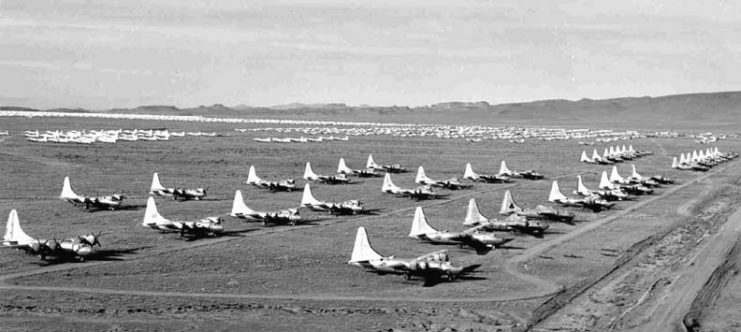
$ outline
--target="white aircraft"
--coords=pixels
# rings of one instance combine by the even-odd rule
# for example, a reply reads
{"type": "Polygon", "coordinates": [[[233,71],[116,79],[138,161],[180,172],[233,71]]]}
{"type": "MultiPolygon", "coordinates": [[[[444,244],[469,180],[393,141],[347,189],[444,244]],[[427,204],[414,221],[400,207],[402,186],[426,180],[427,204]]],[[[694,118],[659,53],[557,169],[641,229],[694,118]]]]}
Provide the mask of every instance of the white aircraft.
{"type": "Polygon", "coordinates": [[[231,213],[230,216],[246,219],[252,221],[262,221],[265,226],[271,223],[276,224],[287,224],[294,225],[301,221],[301,217],[297,208],[292,208],[276,211],[263,212],[261,211],[254,211],[245,205],[242,194],[240,190],[236,190],[231,213]]]}
{"type": "Polygon", "coordinates": [[[462,183],[455,177],[444,180],[435,180],[430,178],[426,175],[424,170],[422,166],[420,166],[415,179],[415,183],[429,186],[438,187],[444,188],[452,190],[466,189],[472,187],[472,185],[462,183]]]}
{"type": "Polygon", "coordinates": [[[318,200],[312,195],[309,183],[305,183],[304,189],[300,206],[306,207],[315,211],[325,211],[331,214],[338,215],[354,215],[364,213],[366,212],[361,201],[357,200],[349,200],[339,203],[322,201],[318,200]]]}
{"type": "Polygon", "coordinates": [[[618,190],[623,191],[629,194],[636,195],[645,195],[653,193],[653,189],[637,184],[628,184],[617,172],[615,167],[613,167],[612,181],[608,179],[606,171],[603,171],[599,187],[606,190],[618,190]]]}
{"type": "Polygon", "coordinates": [[[588,157],[586,151],[582,151],[581,157],[580,160],[581,162],[604,165],[613,163],[614,162],[606,159],[605,159],[598,154],[596,148],[595,150],[594,148],[593,153],[591,158],[588,157]]]}
{"type": "Polygon", "coordinates": [[[338,165],[337,172],[338,174],[351,175],[355,175],[359,177],[374,177],[381,176],[381,174],[377,172],[372,168],[360,169],[352,169],[347,166],[345,162],[344,158],[340,158],[338,165]]]}
{"type": "Polygon", "coordinates": [[[491,175],[487,174],[481,174],[474,172],[470,163],[467,163],[465,169],[463,178],[474,181],[490,183],[505,183],[510,182],[509,176],[507,176],[496,174],[491,175]]]}
{"type": "Polygon", "coordinates": [[[152,183],[151,184],[149,193],[153,195],[167,197],[173,197],[174,200],[182,199],[183,200],[188,200],[192,199],[197,200],[201,200],[206,197],[207,193],[205,188],[165,188],[160,182],[157,171],[153,175],[152,183]]]}
{"type": "Polygon", "coordinates": [[[412,189],[407,189],[396,186],[391,180],[390,173],[386,173],[382,187],[382,192],[392,194],[398,196],[408,197],[416,200],[435,199],[442,198],[448,196],[445,194],[440,194],[433,191],[431,187],[427,186],[420,186],[416,188],[412,189]]]}
{"type": "Polygon", "coordinates": [[[482,214],[475,199],[471,198],[469,202],[463,225],[471,227],[474,226],[479,229],[489,231],[513,231],[530,234],[541,235],[549,228],[549,224],[543,221],[533,220],[529,220],[525,217],[514,214],[503,220],[499,220],[487,217],[482,214]]]}
{"type": "Polygon", "coordinates": [[[10,213],[6,224],[6,228],[3,239],[3,248],[14,248],[23,250],[30,254],[39,255],[42,260],[46,260],[49,257],[54,257],[58,259],[65,259],[70,258],[82,261],[93,254],[95,245],[101,246],[99,239],[101,233],[96,234],[90,233],[61,241],[60,243],[55,239],[49,240],[33,238],[25,233],[21,228],[17,212],[14,208],[10,213]]]}
{"type": "Polygon", "coordinates": [[[509,177],[514,178],[522,178],[530,180],[537,180],[545,178],[543,175],[533,170],[527,170],[518,172],[512,171],[507,167],[506,163],[503,159],[500,166],[499,173],[496,175],[509,177]]]}
{"type": "Polygon", "coordinates": [[[108,196],[90,197],[92,196],[78,195],[72,190],[69,177],[65,177],[64,179],[62,191],[59,198],[73,204],[80,206],[84,206],[86,210],[90,211],[93,209],[107,209],[114,210],[121,207],[123,199],[127,197],[123,194],[115,194],[108,196]]]}
{"type": "Polygon", "coordinates": [[[372,155],[370,153],[366,164],[366,168],[369,169],[380,170],[384,171],[388,173],[405,173],[410,171],[398,164],[380,165],[376,163],[373,159],[372,155]]]}
{"type": "Polygon", "coordinates": [[[567,211],[561,210],[557,210],[553,208],[542,205],[537,205],[535,209],[524,209],[517,205],[513,199],[510,191],[506,190],[499,213],[502,215],[509,215],[514,214],[533,220],[542,219],[563,222],[569,223],[573,222],[575,215],[567,211]]]}
{"type": "Polygon", "coordinates": [[[557,181],[554,180],[552,186],[548,201],[560,204],[566,206],[571,206],[588,208],[596,212],[602,210],[611,208],[614,204],[606,201],[606,200],[593,196],[581,198],[569,198],[562,194],[559,188],[557,181]]]}
{"type": "Polygon", "coordinates": [[[630,199],[629,195],[620,189],[615,187],[609,188],[603,188],[603,190],[591,190],[586,187],[583,182],[581,175],[577,175],[577,189],[572,193],[585,197],[597,196],[606,200],[609,201],[625,200],[630,199]]]}
{"type": "Polygon", "coordinates": [[[404,276],[408,280],[415,276],[423,278],[426,286],[431,286],[435,284],[443,278],[449,281],[453,280],[477,269],[480,265],[472,265],[465,267],[461,267],[453,266],[450,261],[446,250],[437,251],[415,258],[397,258],[393,256],[383,257],[370,245],[366,231],[364,227],[359,227],[357,231],[353,250],[348,264],[366,269],[367,270],[381,275],[386,274],[399,274],[404,276]]]}
{"type": "Polygon", "coordinates": [[[643,176],[636,171],[636,166],[632,163],[632,172],[631,176],[626,179],[630,184],[641,184],[647,186],[652,186],[656,187],[662,184],[671,184],[675,182],[670,179],[660,175],[651,176],[649,177],[643,176]]]}
{"type": "Polygon", "coordinates": [[[318,175],[313,171],[309,162],[306,163],[305,171],[303,177],[305,180],[328,184],[346,184],[350,183],[350,178],[346,174],[328,175],[318,175]]]}
{"type": "Polygon", "coordinates": [[[409,237],[420,239],[420,240],[436,244],[455,244],[461,246],[468,246],[476,250],[477,254],[485,254],[496,247],[501,246],[513,240],[513,238],[504,238],[498,237],[490,233],[483,233],[476,227],[460,232],[439,231],[433,228],[428,224],[425,216],[422,207],[416,207],[415,214],[410,231],[409,237]]]}
{"type": "Polygon", "coordinates": [[[247,179],[246,183],[260,188],[268,189],[272,191],[285,191],[290,192],[296,189],[295,180],[293,179],[286,179],[278,181],[267,181],[263,180],[256,175],[255,167],[252,164],[249,169],[248,179],[247,179]]]}
{"type": "Polygon", "coordinates": [[[219,235],[224,232],[220,217],[210,217],[197,221],[172,221],[161,216],[156,208],[154,197],[148,197],[144,220],[142,226],[162,231],[177,232],[182,236],[189,235],[198,237],[219,235]]]}

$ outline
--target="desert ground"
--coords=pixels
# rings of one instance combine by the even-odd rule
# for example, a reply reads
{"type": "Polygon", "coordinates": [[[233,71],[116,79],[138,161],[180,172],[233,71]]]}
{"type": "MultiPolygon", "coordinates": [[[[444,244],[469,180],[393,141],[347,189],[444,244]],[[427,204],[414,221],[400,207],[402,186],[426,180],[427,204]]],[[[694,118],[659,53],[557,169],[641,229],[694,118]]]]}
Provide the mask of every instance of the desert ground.
{"type": "MultiPolygon", "coordinates": [[[[62,239],[90,232],[104,231],[97,255],[83,262],[46,261],[13,249],[0,252],[0,323],[3,331],[49,330],[164,331],[198,330],[219,331],[351,331],[596,331],[619,330],[649,331],[695,329],[729,331],[739,329],[739,238],[741,234],[741,171],[736,160],[719,165],[704,173],[670,169],[672,156],[709,147],[686,137],[646,137],[582,147],[575,139],[550,141],[527,139],[522,145],[503,140],[470,141],[435,137],[351,136],[348,141],[279,144],[254,142],[253,138],[279,135],[233,129],[290,126],[272,125],[100,119],[3,117],[0,128],[11,133],[0,137],[0,216],[17,209],[24,231],[33,237],[62,239]],[[510,245],[479,256],[469,249],[423,243],[407,236],[415,207],[422,206],[432,227],[460,231],[469,198],[476,198],[484,215],[496,217],[505,190],[510,190],[521,207],[546,204],[551,181],[558,180],[562,191],[570,196],[579,174],[589,188],[596,188],[601,173],[613,167],[579,163],[580,153],[626,143],[654,154],[616,165],[623,176],[629,176],[631,163],[644,175],[662,174],[677,182],[660,187],[654,194],[618,203],[614,209],[599,212],[567,207],[577,215],[575,224],[553,223],[544,236],[517,235],[510,245]],[[298,206],[302,192],[271,192],[244,184],[251,164],[263,179],[295,178],[300,189],[305,162],[310,161],[316,173],[333,174],[341,157],[353,168],[363,168],[369,153],[380,164],[398,163],[413,170],[422,165],[432,178],[461,177],[467,161],[479,172],[496,173],[502,159],[514,170],[535,169],[546,176],[546,180],[516,180],[508,184],[475,184],[471,189],[448,191],[448,199],[414,201],[380,192],[382,178],[356,178],[352,185],[311,184],[314,196],[326,200],[360,199],[374,213],[355,216],[337,216],[302,210],[306,222],[295,226],[264,226],[228,216],[236,190],[241,190],[248,206],[261,211],[298,206]],[[356,229],[364,225],[374,248],[384,255],[413,257],[446,248],[456,265],[482,264],[477,274],[425,288],[420,280],[373,274],[348,264],[356,229]],[[209,216],[224,216],[227,235],[213,238],[189,239],[141,227],[151,177],[157,171],[164,186],[208,187],[208,197],[201,201],[178,201],[156,198],[160,214],[174,220],[194,220],[209,216]],[[216,137],[180,137],[165,141],[82,145],[28,142],[22,137],[25,130],[81,130],[118,128],[216,132],[216,137]],[[76,192],[95,195],[123,192],[128,196],[121,210],[87,212],[59,199],[63,178],[68,175],[76,192]]],[[[725,152],[741,152],[739,139],[724,139],[709,145],[725,152]]],[[[414,172],[393,175],[396,185],[414,187],[414,172]]],[[[314,112],[312,118],[331,121],[338,114],[314,112]]],[[[444,113],[437,112],[433,121],[445,123],[444,113]]],[[[592,128],[606,128],[605,124],[594,119],[592,128]]],[[[463,121],[451,111],[450,122],[463,121]]],[[[396,122],[408,121],[407,111],[396,122]]],[[[393,111],[383,121],[394,122],[393,111]]],[[[589,119],[577,125],[590,128],[589,119]]]]}

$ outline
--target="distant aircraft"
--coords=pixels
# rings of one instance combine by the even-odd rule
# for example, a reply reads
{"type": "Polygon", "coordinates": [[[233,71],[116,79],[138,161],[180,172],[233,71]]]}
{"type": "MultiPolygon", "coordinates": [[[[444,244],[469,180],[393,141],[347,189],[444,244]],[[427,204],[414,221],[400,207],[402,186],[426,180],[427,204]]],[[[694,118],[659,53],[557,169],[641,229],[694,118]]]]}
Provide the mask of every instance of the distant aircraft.
{"type": "Polygon", "coordinates": [[[509,177],[514,178],[522,178],[532,180],[537,180],[545,178],[543,175],[533,170],[528,170],[517,172],[511,171],[507,166],[504,160],[501,163],[499,173],[496,175],[509,177]]]}
{"type": "Polygon", "coordinates": [[[372,154],[369,155],[366,166],[367,169],[381,170],[390,173],[405,173],[410,171],[406,168],[405,168],[398,164],[382,165],[376,164],[373,159],[372,154]]]}
{"type": "Polygon", "coordinates": [[[347,175],[343,174],[331,175],[318,175],[313,171],[309,162],[306,163],[305,171],[303,177],[305,180],[328,184],[346,184],[350,183],[350,179],[347,175]]]}
{"type": "Polygon", "coordinates": [[[352,169],[347,166],[345,162],[344,158],[340,158],[338,165],[337,173],[340,174],[351,175],[355,175],[359,177],[377,177],[382,176],[381,173],[377,172],[373,168],[359,169],[352,169]]]}
{"type": "Polygon", "coordinates": [[[474,249],[480,255],[485,254],[496,247],[501,246],[513,240],[513,238],[506,238],[498,237],[491,233],[480,232],[476,227],[460,232],[439,231],[433,228],[428,224],[425,216],[422,207],[416,207],[415,214],[410,231],[409,237],[420,239],[420,240],[436,244],[453,244],[461,246],[468,246],[474,249]]]}
{"type": "Polygon", "coordinates": [[[708,166],[702,165],[689,159],[684,158],[686,157],[682,154],[678,162],[677,157],[673,157],[672,168],[682,170],[687,170],[700,171],[704,172],[710,169],[708,166]]]}
{"type": "Polygon", "coordinates": [[[420,186],[416,188],[412,189],[407,189],[396,186],[391,180],[390,173],[386,173],[382,187],[382,192],[392,194],[398,196],[408,197],[411,199],[419,200],[436,199],[443,198],[447,196],[447,194],[442,194],[434,192],[431,187],[427,186],[420,186]]]}
{"type": "Polygon", "coordinates": [[[662,184],[670,184],[674,183],[674,181],[664,176],[658,175],[647,177],[641,175],[637,173],[636,168],[634,164],[631,164],[632,172],[631,176],[626,179],[630,184],[641,184],[647,186],[652,186],[656,187],[662,184]]]}
{"type": "Polygon", "coordinates": [[[268,189],[272,191],[285,191],[290,192],[296,189],[295,180],[293,179],[286,179],[278,181],[267,181],[263,180],[256,175],[255,167],[252,164],[249,169],[248,179],[247,179],[246,183],[260,188],[268,189]]]}
{"type": "Polygon", "coordinates": [[[557,203],[566,206],[571,206],[587,208],[596,212],[610,208],[615,204],[594,196],[579,198],[569,198],[562,194],[560,191],[557,181],[554,180],[552,186],[548,201],[557,203]]]}
{"type": "Polygon", "coordinates": [[[606,171],[603,171],[599,187],[600,189],[613,190],[618,189],[632,195],[647,195],[653,193],[653,189],[644,186],[639,184],[629,184],[626,180],[619,176],[615,167],[613,167],[612,176],[610,181],[607,176],[606,171]]]}
{"type": "Polygon", "coordinates": [[[231,213],[231,216],[245,219],[251,221],[262,221],[264,225],[273,224],[287,224],[294,225],[301,221],[301,217],[297,208],[292,208],[276,211],[263,212],[261,211],[255,211],[246,206],[242,194],[240,190],[236,190],[231,213]]]}
{"type": "Polygon", "coordinates": [[[630,197],[627,193],[620,189],[615,187],[611,188],[603,188],[603,190],[591,190],[586,187],[583,182],[581,175],[577,175],[577,189],[572,193],[585,197],[597,196],[608,201],[617,201],[630,199],[630,197]]]}
{"type": "Polygon", "coordinates": [[[606,159],[605,159],[598,154],[596,149],[594,149],[593,153],[591,158],[588,157],[586,151],[582,151],[581,157],[580,160],[581,162],[604,165],[613,163],[614,162],[606,159]]]}
{"type": "Polygon", "coordinates": [[[452,190],[467,189],[473,186],[469,184],[463,184],[455,177],[444,180],[434,180],[426,176],[425,172],[422,166],[420,166],[415,179],[415,183],[425,185],[444,188],[452,190]]]}
{"type": "Polygon", "coordinates": [[[315,211],[325,211],[334,215],[353,215],[360,214],[365,212],[362,201],[356,200],[347,200],[339,203],[322,201],[318,200],[312,195],[309,183],[305,183],[304,189],[300,206],[306,207],[315,211]]]}
{"type": "Polygon", "coordinates": [[[72,190],[69,177],[65,177],[64,179],[62,191],[59,198],[78,206],[84,206],[86,210],[90,211],[93,209],[107,209],[114,210],[121,207],[123,200],[127,197],[123,194],[115,194],[108,196],[91,197],[91,196],[78,195],[72,190]]]}
{"type": "Polygon", "coordinates": [[[173,200],[179,200],[177,199],[188,200],[201,200],[206,197],[207,193],[205,188],[165,188],[160,182],[157,171],[153,175],[152,183],[150,187],[150,194],[157,196],[169,197],[173,197],[173,200]]]}
{"type": "Polygon", "coordinates": [[[196,221],[172,221],[161,216],[156,208],[154,197],[150,196],[147,201],[145,215],[142,226],[166,232],[178,232],[181,237],[188,235],[196,237],[213,236],[219,235],[224,232],[220,217],[209,217],[196,221]]]}
{"type": "Polygon", "coordinates": [[[479,265],[472,265],[464,267],[453,266],[450,261],[446,250],[437,251],[415,258],[397,258],[393,256],[384,257],[377,253],[370,245],[366,231],[364,227],[359,227],[357,231],[353,250],[348,264],[362,268],[380,275],[389,274],[397,274],[402,275],[408,280],[414,277],[421,277],[424,281],[424,286],[431,286],[444,279],[450,281],[472,272],[481,266],[479,265]]]}
{"type": "Polygon", "coordinates": [[[463,178],[466,179],[479,182],[494,183],[505,183],[510,182],[510,178],[511,177],[497,174],[490,175],[488,174],[479,174],[473,171],[471,164],[467,162],[463,178]]]}
{"type": "Polygon", "coordinates": [[[539,219],[571,223],[575,216],[573,213],[563,210],[559,210],[541,205],[537,205],[535,209],[523,209],[515,203],[509,190],[506,190],[499,213],[502,215],[509,215],[514,214],[533,220],[537,220],[539,219]]]}
{"type": "Polygon", "coordinates": [[[478,229],[488,231],[511,231],[538,235],[542,234],[549,228],[549,224],[543,221],[533,220],[529,220],[525,217],[513,214],[503,220],[499,220],[486,217],[482,214],[475,199],[471,198],[469,202],[463,225],[471,227],[475,226],[478,229]]]}
{"type": "Polygon", "coordinates": [[[23,250],[30,254],[39,255],[42,260],[46,260],[49,257],[54,257],[58,259],[70,258],[83,261],[94,252],[94,245],[101,246],[99,239],[101,233],[96,234],[90,233],[58,242],[56,239],[48,240],[34,238],[28,235],[21,229],[17,212],[14,208],[9,215],[3,240],[3,248],[14,248],[23,250]]]}

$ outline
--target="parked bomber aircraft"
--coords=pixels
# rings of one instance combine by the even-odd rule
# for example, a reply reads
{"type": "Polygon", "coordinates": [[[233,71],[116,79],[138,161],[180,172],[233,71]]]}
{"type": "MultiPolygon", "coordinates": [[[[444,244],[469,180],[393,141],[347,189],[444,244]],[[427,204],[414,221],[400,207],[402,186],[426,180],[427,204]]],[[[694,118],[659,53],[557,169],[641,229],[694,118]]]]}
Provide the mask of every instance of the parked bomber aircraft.
{"type": "Polygon", "coordinates": [[[123,200],[127,197],[123,194],[115,194],[108,196],[91,197],[91,196],[78,195],[72,190],[69,177],[65,177],[64,179],[62,191],[59,198],[78,206],[84,206],[86,210],[90,211],[93,209],[107,209],[114,210],[121,207],[123,200]]]}
{"type": "Polygon", "coordinates": [[[422,166],[420,166],[415,179],[415,183],[425,185],[444,188],[452,190],[467,189],[473,186],[469,184],[463,184],[455,177],[444,180],[434,180],[428,177],[425,172],[422,166]]]}
{"type": "Polygon", "coordinates": [[[142,226],[166,232],[178,232],[181,237],[188,235],[196,237],[213,236],[219,235],[224,232],[220,217],[210,217],[197,221],[172,221],[161,216],[156,208],[154,197],[148,197],[144,220],[142,226]]]}
{"type": "Polygon", "coordinates": [[[303,178],[308,181],[312,181],[320,183],[331,184],[346,184],[350,183],[350,178],[346,174],[328,175],[318,175],[313,171],[311,167],[310,162],[307,161],[303,178]]]}
{"type": "Polygon", "coordinates": [[[585,197],[597,196],[608,201],[618,201],[630,199],[629,195],[621,189],[617,188],[598,190],[591,190],[586,187],[583,182],[581,175],[577,175],[577,189],[572,193],[585,197]]]}
{"type": "Polygon", "coordinates": [[[591,158],[588,157],[586,151],[582,151],[581,157],[580,160],[582,162],[594,164],[598,164],[605,165],[614,163],[610,160],[608,160],[603,158],[598,154],[596,148],[595,150],[594,148],[593,153],[591,158]]]}
{"type": "Polygon", "coordinates": [[[509,190],[506,190],[499,213],[502,215],[508,215],[515,214],[526,218],[535,220],[539,219],[570,223],[572,222],[575,216],[573,213],[563,210],[559,210],[541,205],[537,205],[535,209],[523,209],[515,203],[509,190]]]}
{"type": "Polygon", "coordinates": [[[375,163],[371,154],[370,153],[366,164],[366,168],[369,169],[380,170],[384,171],[388,173],[406,173],[410,171],[406,168],[405,168],[398,164],[394,164],[380,165],[375,163]]]}
{"type": "Polygon", "coordinates": [[[499,220],[486,217],[482,214],[475,199],[471,198],[469,202],[463,225],[471,227],[474,226],[480,230],[491,231],[510,231],[531,234],[542,235],[548,229],[550,225],[544,221],[534,220],[529,220],[525,217],[513,214],[503,220],[499,220]]]}
{"type": "Polygon", "coordinates": [[[466,179],[479,182],[494,183],[505,183],[510,182],[509,176],[497,174],[490,175],[488,174],[479,174],[473,171],[471,164],[467,162],[463,178],[466,179]]]}
{"type": "Polygon", "coordinates": [[[631,184],[641,184],[647,186],[652,186],[656,187],[662,184],[670,184],[674,183],[674,181],[664,176],[660,175],[656,175],[648,177],[642,176],[641,174],[637,173],[636,168],[634,164],[631,164],[632,172],[631,176],[625,179],[631,184]]]}
{"type": "Polygon", "coordinates": [[[514,178],[521,178],[531,180],[537,180],[545,178],[543,175],[533,170],[528,170],[516,172],[510,170],[507,166],[504,160],[501,163],[499,173],[496,175],[503,176],[514,178]]]}
{"type": "Polygon", "coordinates": [[[252,164],[249,169],[248,179],[247,179],[246,183],[260,188],[268,189],[272,191],[285,191],[290,192],[296,189],[295,180],[293,179],[286,179],[278,181],[267,181],[263,180],[256,175],[255,167],[252,164]]]}
{"type": "Polygon", "coordinates": [[[472,265],[464,267],[453,266],[450,261],[446,250],[437,251],[415,258],[397,258],[393,256],[383,257],[375,251],[370,244],[366,231],[364,227],[359,227],[357,231],[353,250],[348,264],[362,268],[380,275],[389,274],[399,274],[404,276],[408,280],[414,277],[421,277],[424,281],[424,286],[431,286],[444,279],[450,281],[472,272],[477,269],[480,265],[472,265]]]}
{"type": "Polygon", "coordinates": [[[206,197],[207,193],[205,188],[165,188],[160,182],[157,171],[153,175],[152,183],[150,187],[150,194],[158,196],[171,197],[175,200],[201,200],[206,197]]]}
{"type": "Polygon", "coordinates": [[[513,238],[508,238],[498,237],[491,233],[479,232],[480,229],[476,227],[459,232],[439,231],[433,228],[428,224],[425,216],[422,207],[416,207],[415,214],[410,231],[409,237],[415,238],[435,244],[456,244],[461,247],[468,246],[476,250],[477,254],[481,255],[485,254],[496,247],[501,246],[513,240],[513,238]]]}
{"type": "Polygon", "coordinates": [[[615,167],[613,167],[613,175],[612,180],[608,179],[606,171],[603,171],[599,187],[601,189],[609,190],[613,190],[617,189],[625,192],[632,195],[647,195],[653,193],[653,189],[647,187],[639,184],[628,184],[628,182],[618,175],[615,167]]]}
{"type": "Polygon", "coordinates": [[[338,165],[337,173],[340,174],[351,175],[355,175],[359,177],[377,177],[381,176],[381,173],[377,172],[373,168],[359,169],[352,169],[347,166],[345,162],[344,158],[340,158],[338,165]]]}
{"type": "Polygon", "coordinates": [[[245,219],[249,221],[262,221],[264,225],[273,224],[287,224],[294,225],[301,221],[301,217],[297,208],[292,208],[276,211],[263,212],[261,211],[254,211],[245,205],[242,194],[240,190],[236,190],[231,213],[231,216],[245,219]]]}
{"type": "Polygon", "coordinates": [[[412,189],[407,189],[396,186],[391,180],[390,173],[386,173],[382,187],[382,192],[392,194],[398,196],[408,197],[412,199],[418,200],[435,199],[443,198],[449,196],[446,194],[442,194],[434,192],[431,187],[427,186],[420,186],[416,188],[412,189]]]}
{"type": "Polygon", "coordinates": [[[611,208],[615,204],[594,196],[579,198],[569,198],[562,194],[559,188],[557,181],[554,180],[552,186],[548,201],[560,204],[566,206],[572,206],[586,208],[590,209],[596,212],[611,208]]]}
{"type": "Polygon", "coordinates": [[[55,239],[47,240],[34,238],[28,235],[21,229],[17,212],[16,210],[12,210],[9,215],[3,240],[3,247],[23,250],[30,254],[39,255],[42,260],[52,257],[59,259],[67,259],[69,258],[83,261],[94,252],[94,245],[101,246],[99,239],[101,233],[96,234],[90,233],[72,238],[66,239],[60,242],[55,239]]]}
{"type": "Polygon", "coordinates": [[[309,183],[305,183],[304,190],[300,206],[306,207],[315,211],[325,211],[334,215],[353,215],[360,214],[365,212],[362,201],[356,200],[349,200],[339,203],[322,201],[318,200],[312,195],[309,183]]]}

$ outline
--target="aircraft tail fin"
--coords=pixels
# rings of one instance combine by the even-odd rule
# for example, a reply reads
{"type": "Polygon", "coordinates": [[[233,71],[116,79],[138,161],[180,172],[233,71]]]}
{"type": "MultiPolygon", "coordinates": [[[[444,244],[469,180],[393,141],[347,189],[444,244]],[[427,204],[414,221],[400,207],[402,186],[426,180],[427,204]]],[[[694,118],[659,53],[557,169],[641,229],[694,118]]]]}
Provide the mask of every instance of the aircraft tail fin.
{"type": "Polygon", "coordinates": [[[506,162],[507,161],[502,160],[499,171],[499,174],[510,174],[513,172],[507,167],[506,162]]]}
{"type": "Polygon", "coordinates": [[[613,166],[611,174],[609,180],[613,183],[623,183],[625,182],[624,178],[620,176],[617,170],[617,166],[613,166]]]}
{"type": "Polygon", "coordinates": [[[591,161],[588,157],[586,153],[587,152],[583,150],[581,156],[580,161],[583,162],[589,162],[591,161]]]}
{"type": "Polygon", "coordinates": [[[353,172],[353,170],[348,167],[345,162],[344,158],[340,158],[337,170],[337,173],[346,174],[352,174],[353,172]]]}
{"type": "Polygon", "coordinates": [[[312,169],[309,161],[306,164],[305,171],[303,177],[304,179],[309,180],[314,180],[318,178],[316,174],[312,169]]]}
{"type": "Polygon", "coordinates": [[[427,177],[425,172],[422,166],[421,165],[418,169],[418,171],[415,179],[415,183],[421,184],[421,183],[429,181],[429,178],[427,177]]]}
{"type": "Polygon", "coordinates": [[[583,184],[583,181],[581,175],[577,175],[577,193],[585,196],[589,196],[592,194],[590,190],[583,184]]]}
{"type": "Polygon", "coordinates": [[[299,204],[304,205],[314,205],[320,203],[313,195],[311,191],[309,183],[306,183],[304,187],[301,203],[299,204]]]}
{"type": "Polygon", "coordinates": [[[553,202],[564,200],[566,199],[566,196],[562,194],[559,188],[558,182],[554,180],[552,184],[552,186],[548,200],[548,201],[553,202]]]}
{"type": "Polygon", "coordinates": [[[374,160],[372,156],[372,154],[369,154],[366,165],[366,168],[377,168],[378,165],[374,162],[374,160]]]}
{"type": "Polygon", "coordinates": [[[17,212],[14,208],[10,213],[7,221],[4,235],[3,239],[4,243],[6,241],[12,241],[13,236],[11,235],[13,234],[12,229],[14,221],[14,219],[18,219],[17,212]]]}
{"type": "Polygon", "coordinates": [[[676,155],[674,158],[673,156],[672,166],[670,167],[675,169],[678,168],[679,163],[678,162],[676,155]]]}
{"type": "Polygon", "coordinates": [[[600,182],[599,187],[601,189],[612,189],[614,188],[613,184],[609,181],[606,171],[603,171],[602,173],[600,182]]]}
{"type": "Polygon", "coordinates": [[[471,164],[472,163],[467,163],[465,169],[463,178],[466,179],[473,179],[477,177],[477,175],[473,170],[471,164]]]}
{"type": "Polygon", "coordinates": [[[500,209],[499,213],[505,215],[514,213],[523,211],[522,210],[522,208],[517,205],[514,201],[511,192],[507,189],[504,194],[504,196],[500,209]]]}
{"type": "Polygon", "coordinates": [[[398,187],[392,182],[391,178],[390,173],[386,173],[384,177],[384,179],[382,187],[382,191],[384,192],[398,190],[398,187]]]}
{"type": "Polygon", "coordinates": [[[156,171],[153,175],[152,182],[150,188],[150,193],[154,192],[158,190],[162,190],[166,189],[160,182],[159,177],[157,172],[156,171]]]}
{"type": "Polygon", "coordinates": [[[8,219],[6,227],[6,231],[3,240],[5,241],[12,242],[18,244],[26,244],[31,243],[35,241],[35,239],[26,234],[21,228],[17,212],[14,208],[10,213],[8,219]]]}
{"type": "Polygon", "coordinates": [[[639,179],[640,179],[644,178],[638,173],[637,172],[635,164],[633,164],[631,165],[632,169],[632,172],[631,177],[639,179]]]}
{"type": "Polygon", "coordinates": [[[354,245],[350,261],[348,261],[349,264],[372,260],[377,260],[383,257],[375,251],[372,247],[369,242],[368,236],[365,228],[361,226],[357,231],[354,245]]]}
{"type": "Polygon", "coordinates": [[[422,208],[419,205],[416,209],[409,236],[415,238],[419,236],[424,234],[438,232],[428,224],[422,208]]]}
{"type": "Polygon", "coordinates": [[[81,196],[78,195],[72,190],[70,182],[69,177],[65,177],[64,180],[63,187],[62,191],[60,195],[60,198],[65,199],[77,199],[81,196]]]}
{"type": "Polygon", "coordinates": [[[602,159],[598,153],[596,149],[594,149],[593,152],[592,156],[592,160],[597,161],[603,160],[602,159]]]}
{"type": "Polygon", "coordinates": [[[251,165],[249,169],[248,177],[246,182],[248,183],[246,184],[253,184],[261,182],[262,180],[256,175],[256,171],[254,165],[251,165]]]}
{"type": "Polygon", "coordinates": [[[475,199],[471,198],[469,202],[466,215],[463,224],[467,226],[472,226],[483,223],[487,222],[489,219],[482,215],[480,211],[477,203],[475,199]]]}
{"type": "Polygon", "coordinates": [[[236,216],[239,214],[245,215],[254,213],[254,211],[245,205],[242,194],[240,190],[236,190],[232,208],[231,215],[232,216],[236,216]]]}
{"type": "Polygon", "coordinates": [[[146,209],[145,212],[145,216],[142,225],[147,227],[150,226],[170,222],[160,215],[158,211],[156,206],[154,197],[150,196],[147,201],[146,209]]]}

